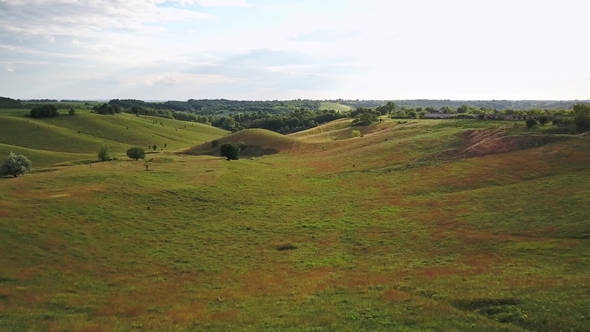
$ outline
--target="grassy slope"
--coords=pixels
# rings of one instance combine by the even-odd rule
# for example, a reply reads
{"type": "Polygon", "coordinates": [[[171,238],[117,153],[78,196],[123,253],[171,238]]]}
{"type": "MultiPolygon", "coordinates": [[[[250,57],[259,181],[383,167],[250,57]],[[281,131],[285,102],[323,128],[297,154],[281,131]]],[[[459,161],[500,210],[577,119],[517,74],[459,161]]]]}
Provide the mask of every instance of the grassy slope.
{"type": "Polygon", "coordinates": [[[0,114],[0,155],[5,155],[12,151],[24,151],[23,148],[32,149],[28,155],[36,166],[47,166],[60,162],[90,158],[94,159],[100,145],[106,144],[110,146],[114,153],[124,156],[124,152],[131,146],[140,146],[146,148],[155,144],[159,149],[174,150],[187,147],[201,142],[219,137],[227,132],[210,126],[173,120],[148,117],[137,117],[127,114],[120,114],[116,116],[104,116],[81,111],[75,116],[62,115],[54,119],[32,119],[24,116],[24,112],[10,114],[0,114]]]}
{"type": "MultiPolygon", "coordinates": [[[[465,121],[423,121],[402,125],[392,121],[365,128],[363,138],[328,140],[305,153],[283,153],[230,163],[213,156],[168,155],[155,161],[147,173],[140,162],[124,161],[75,166],[13,179],[0,179],[0,326],[0,330],[66,330],[123,331],[136,328],[146,330],[302,330],[315,328],[328,331],[359,330],[465,331],[590,330],[586,307],[590,307],[590,219],[588,183],[590,179],[590,137],[554,141],[531,149],[471,158],[438,158],[441,152],[462,146],[458,135],[473,127],[510,126],[514,124],[465,121]],[[296,246],[296,250],[276,250],[287,243],[296,246]]],[[[235,140],[256,137],[268,145],[279,145],[274,135],[259,131],[241,133],[235,140]]]]}
{"type": "Polygon", "coordinates": [[[351,108],[350,106],[339,104],[338,103],[322,102],[320,106],[321,109],[324,110],[334,110],[342,112],[350,110],[351,108]]]}

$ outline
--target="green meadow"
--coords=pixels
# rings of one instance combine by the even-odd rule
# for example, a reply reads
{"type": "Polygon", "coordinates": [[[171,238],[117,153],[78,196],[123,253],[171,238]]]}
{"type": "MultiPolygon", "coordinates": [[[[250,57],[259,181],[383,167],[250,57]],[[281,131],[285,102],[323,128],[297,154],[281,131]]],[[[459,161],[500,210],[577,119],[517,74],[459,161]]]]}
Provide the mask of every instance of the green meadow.
{"type": "Polygon", "coordinates": [[[590,331],[590,135],[562,135],[547,127],[527,130],[523,122],[460,120],[390,120],[360,128],[363,137],[351,138],[350,120],[340,120],[287,136],[263,130],[245,130],[233,134],[201,124],[126,114],[111,116],[86,113],[41,120],[29,118],[19,111],[0,112],[0,156],[21,152],[33,161],[33,171],[19,178],[0,178],[0,331],[545,331],[590,331]],[[227,162],[210,143],[214,140],[247,144],[240,160],[227,162]],[[126,149],[133,146],[158,146],[148,154],[149,169],[125,156],[126,149]],[[96,163],[97,151],[102,144],[110,146],[118,160],[96,163]]]}

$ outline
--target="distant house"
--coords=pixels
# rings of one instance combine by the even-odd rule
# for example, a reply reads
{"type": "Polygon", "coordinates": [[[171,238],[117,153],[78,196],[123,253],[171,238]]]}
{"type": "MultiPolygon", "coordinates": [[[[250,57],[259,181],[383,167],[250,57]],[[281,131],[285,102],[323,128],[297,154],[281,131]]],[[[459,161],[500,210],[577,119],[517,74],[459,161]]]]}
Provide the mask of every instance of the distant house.
{"type": "Polygon", "coordinates": [[[485,114],[487,115],[483,115],[483,119],[486,120],[502,120],[515,121],[519,121],[531,119],[538,120],[539,116],[523,115],[491,115],[485,114]]]}
{"type": "Polygon", "coordinates": [[[452,114],[433,112],[435,113],[428,113],[424,115],[424,118],[429,119],[438,119],[451,118],[457,114],[452,114]]]}

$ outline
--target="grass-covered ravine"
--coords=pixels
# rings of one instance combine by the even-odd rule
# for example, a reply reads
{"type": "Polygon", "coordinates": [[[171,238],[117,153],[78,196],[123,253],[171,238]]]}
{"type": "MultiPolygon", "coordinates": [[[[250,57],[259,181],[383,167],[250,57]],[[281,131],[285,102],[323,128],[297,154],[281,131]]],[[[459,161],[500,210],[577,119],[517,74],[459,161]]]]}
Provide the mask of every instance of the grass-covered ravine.
{"type": "Polygon", "coordinates": [[[261,130],[228,133],[202,125],[127,115],[111,116],[85,114],[42,121],[8,114],[0,120],[1,152],[14,150],[33,159],[33,172],[16,178],[0,178],[0,331],[301,331],[590,331],[590,137],[586,135],[554,135],[548,127],[527,130],[523,123],[468,120],[390,120],[360,128],[363,137],[351,138],[350,120],[341,120],[286,137],[261,130]],[[243,143],[253,152],[233,162],[216,155],[211,141],[243,143]],[[150,168],[123,156],[129,146],[167,143],[167,148],[148,154],[150,168]],[[88,164],[75,160],[92,160],[103,141],[109,139],[119,160],[88,164]]]}

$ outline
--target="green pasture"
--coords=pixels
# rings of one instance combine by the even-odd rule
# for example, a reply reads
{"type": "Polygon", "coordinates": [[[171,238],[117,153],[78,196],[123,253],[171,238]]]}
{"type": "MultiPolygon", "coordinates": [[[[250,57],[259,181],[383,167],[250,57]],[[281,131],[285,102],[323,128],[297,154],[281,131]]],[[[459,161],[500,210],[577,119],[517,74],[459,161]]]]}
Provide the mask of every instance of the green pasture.
{"type": "Polygon", "coordinates": [[[95,159],[96,147],[106,139],[120,155],[120,160],[89,164],[65,164],[16,178],[0,178],[0,331],[449,331],[590,331],[590,190],[590,140],[589,136],[554,137],[540,129],[534,134],[515,123],[472,121],[427,120],[403,124],[390,120],[361,129],[364,137],[350,138],[342,121],[285,138],[258,130],[232,134],[197,124],[125,115],[117,117],[83,113],[78,116],[43,120],[0,115],[0,155],[13,147],[43,166],[71,160],[95,159]],[[497,154],[492,150],[477,156],[465,153],[465,136],[473,130],[505,130],[505,135],[534,137],[537,143],[497,154]],[[229,162],[218,156],[177,154],[176,150],[206,144],[188,151],[208,151],[206,142],[216,139],[273,148],[281,152],[229,162]],[[148,172],[141,161],[130,161],[122,155],[126,146],[168,143],[168,148],[150,154],[148,172]]]}

